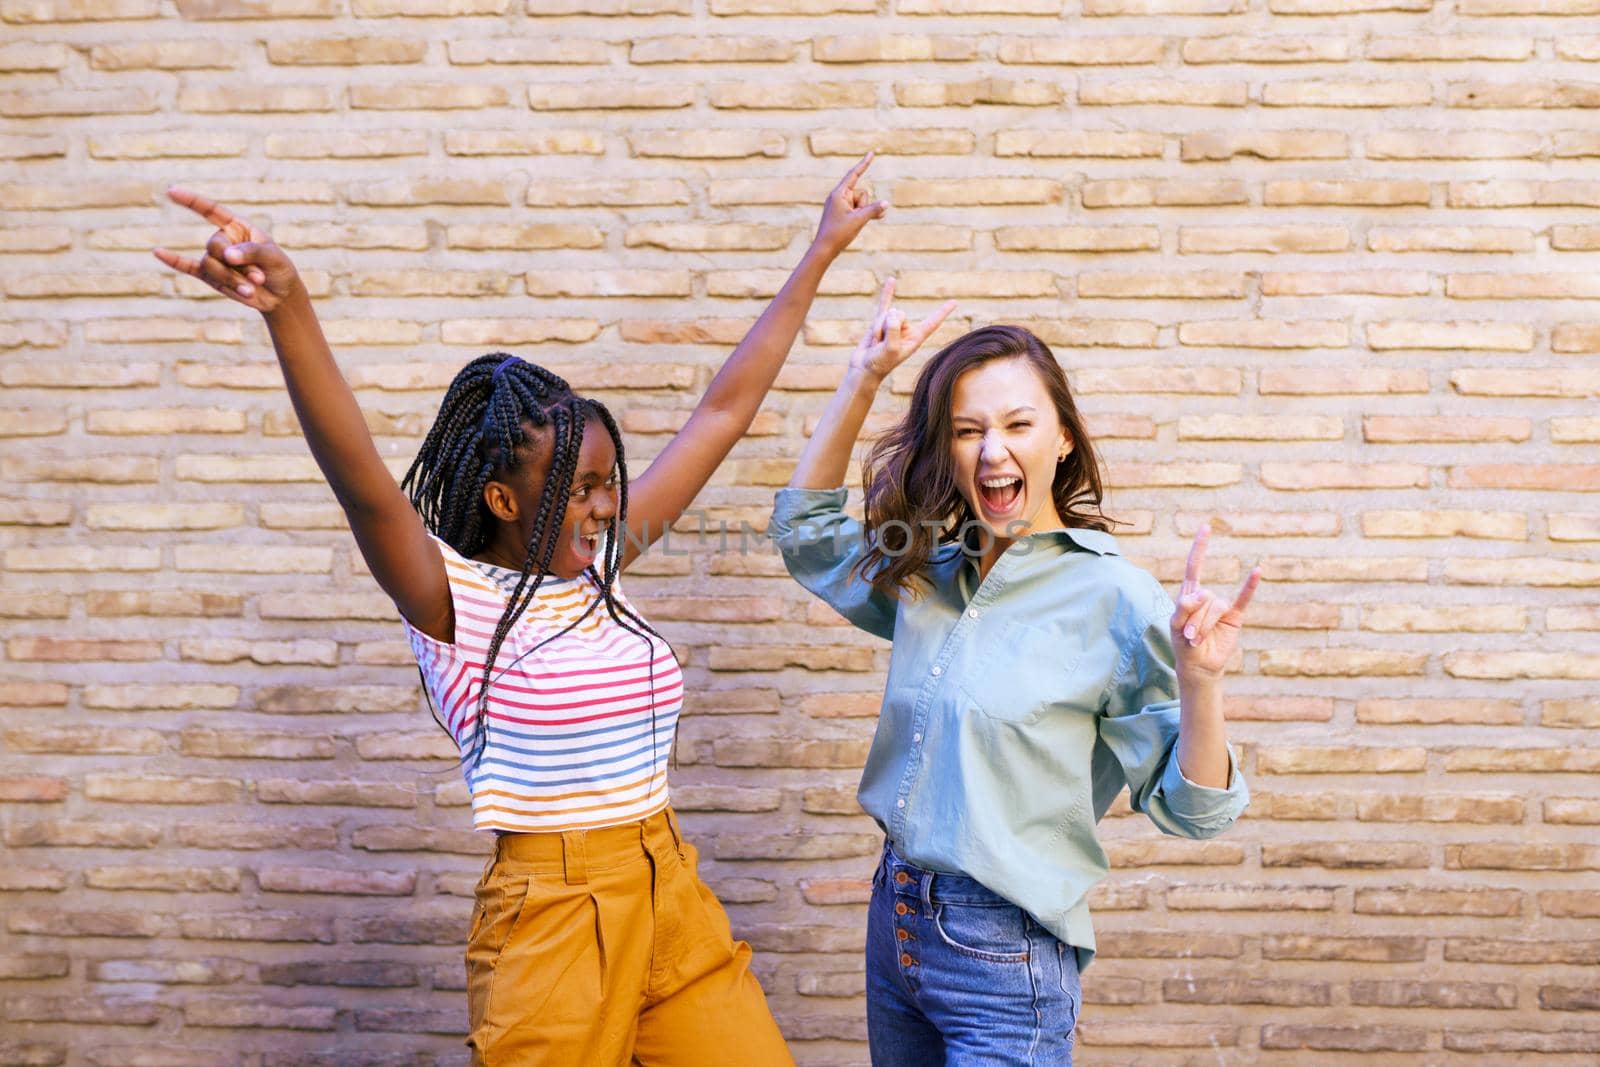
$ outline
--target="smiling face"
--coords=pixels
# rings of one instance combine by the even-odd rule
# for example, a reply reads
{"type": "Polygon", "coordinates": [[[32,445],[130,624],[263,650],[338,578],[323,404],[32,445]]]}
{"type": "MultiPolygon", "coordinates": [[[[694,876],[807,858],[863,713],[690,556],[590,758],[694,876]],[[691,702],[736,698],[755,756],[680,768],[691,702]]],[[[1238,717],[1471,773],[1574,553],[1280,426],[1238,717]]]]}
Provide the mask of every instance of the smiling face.
{"type": "MultiPolygon", "coordinates": [[[[549,568],[549,574],[564,578],[575,578],[594,562],[599,552],[600,538],[616,514],[619,501],[615,444],[601,421],[591,416],[586,420],[576,468],[561,520],[562,527],[549,568]]],[[[553,457],[553,433],[548,427],[537,429],[525,425],[529,436],[519,450],[527,449],[522,461],[502,480],[489,481],[483,494],[492,514],[500,521],[484,553],[480,555],[485,561],[520,570],[529,545],[537,532],[534,527],[543,495],[554,487],[546,488],[553,457]]]]}
{"type": "Polygon", "coordinates": [[[990,530],[1000,547],[1028,532],[1062,528],[1052,489],[1060,457],[1073,448],[1050,394],[1037,372],[1021,357],[990,359],[961,373],[953,385],[950,408],[951,454],[955,483],[975,518],[990,530]]]}

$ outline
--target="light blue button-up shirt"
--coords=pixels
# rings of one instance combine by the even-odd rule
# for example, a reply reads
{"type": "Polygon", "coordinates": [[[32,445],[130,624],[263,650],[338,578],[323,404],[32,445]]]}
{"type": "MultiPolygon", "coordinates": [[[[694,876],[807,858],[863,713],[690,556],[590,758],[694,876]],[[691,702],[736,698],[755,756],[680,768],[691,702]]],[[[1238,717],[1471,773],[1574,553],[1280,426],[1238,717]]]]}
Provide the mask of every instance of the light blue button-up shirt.
{"type": "Polygon", "coordinates": [[[903,859],[930,870],[966,874],[1018,905],[1078,952],[1080,968],[1091,962],[1095,941],[1085,895],[1109,870],[1093,828],[1121,790],[1164,832],[1198,839],[1226,830],[1248,804],[1248,791],[1230,749],[1230,781],[1226,790],[1201,786],[1184,777],[1174,752],[1181,716],[1169,625],[1174,605],[1155,578],[1122,558],[1112,535],[1080,528],[1034,533],[1012,543],[980,581],[976,559],[950,544],[939,550],[922,573],[929,581],[919,597],[887,598],[851,572],[866,550],[861,523],[843,513],[846,491],[791,489],[778,490],[770,530],[793,577],[858,627],[893,642],[887,686],[858,794],[863,809],[877,820],[903,859]]]}

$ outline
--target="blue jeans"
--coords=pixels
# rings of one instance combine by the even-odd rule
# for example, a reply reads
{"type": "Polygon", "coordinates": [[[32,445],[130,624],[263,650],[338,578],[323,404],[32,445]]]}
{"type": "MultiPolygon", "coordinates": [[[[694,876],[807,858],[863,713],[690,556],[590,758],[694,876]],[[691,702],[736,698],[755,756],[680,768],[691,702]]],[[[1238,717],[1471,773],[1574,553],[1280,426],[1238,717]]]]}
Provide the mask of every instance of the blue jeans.
{"type": "Polygon", "coordinates": [[[1070,1067],[1074,1030],[1081,1000],[1076,954],[1022,910],[969,877],[929,872],[903,862],[887,844],[873,883],[866,950],[867,1012],[870,1051],[873,1067],[971,1067],[1001,1065],[1043,1065],[1070,1067]]]}

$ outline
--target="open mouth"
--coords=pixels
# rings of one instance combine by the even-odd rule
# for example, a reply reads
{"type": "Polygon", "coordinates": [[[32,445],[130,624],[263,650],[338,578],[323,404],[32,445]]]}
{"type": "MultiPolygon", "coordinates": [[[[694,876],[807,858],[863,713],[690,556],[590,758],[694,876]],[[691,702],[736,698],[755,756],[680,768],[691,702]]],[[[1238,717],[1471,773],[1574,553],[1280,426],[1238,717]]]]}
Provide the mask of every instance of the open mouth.
{"type": "Polygon", "coordinates": [[[1022,488],[1022,480],[1014,475],[979,479],[979,491],[985,509],[992,514],[1001,515],[1009,513],[1017,506],[1022,488]]]}
{"type": "Polygon", "coordinates": [[[598,554],[599,542],[599,534],[591,535],[578,535],[575,541],[575,547],[582,553],[591,557],[598,554]]]}

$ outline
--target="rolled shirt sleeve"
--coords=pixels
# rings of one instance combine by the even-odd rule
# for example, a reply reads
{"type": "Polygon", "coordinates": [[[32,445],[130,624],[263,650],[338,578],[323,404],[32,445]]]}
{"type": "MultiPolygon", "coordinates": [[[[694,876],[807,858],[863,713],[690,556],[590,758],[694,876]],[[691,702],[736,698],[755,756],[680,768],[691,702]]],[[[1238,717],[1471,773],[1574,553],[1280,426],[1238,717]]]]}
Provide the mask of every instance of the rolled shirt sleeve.
{"type": "Polygon", "coordinates": [[[1145,813],[1164,833],[1194,838],[1210,837],[1222,832],[1237,819],[1249,802],[1248,787],[1238,770],[1235,752],[1228,746],[1229,782],[1225,790],[1196,784],[1183,774],[1175,752],[1181,717],[1174,657],[1167,622],[1171,608],[1163,593],[1167,608],[1148,616],[1124,647],[1121,660],[1112,679],[1100,724],[1100,736],[1122,767],[1134,809],[1145,813]]]}

